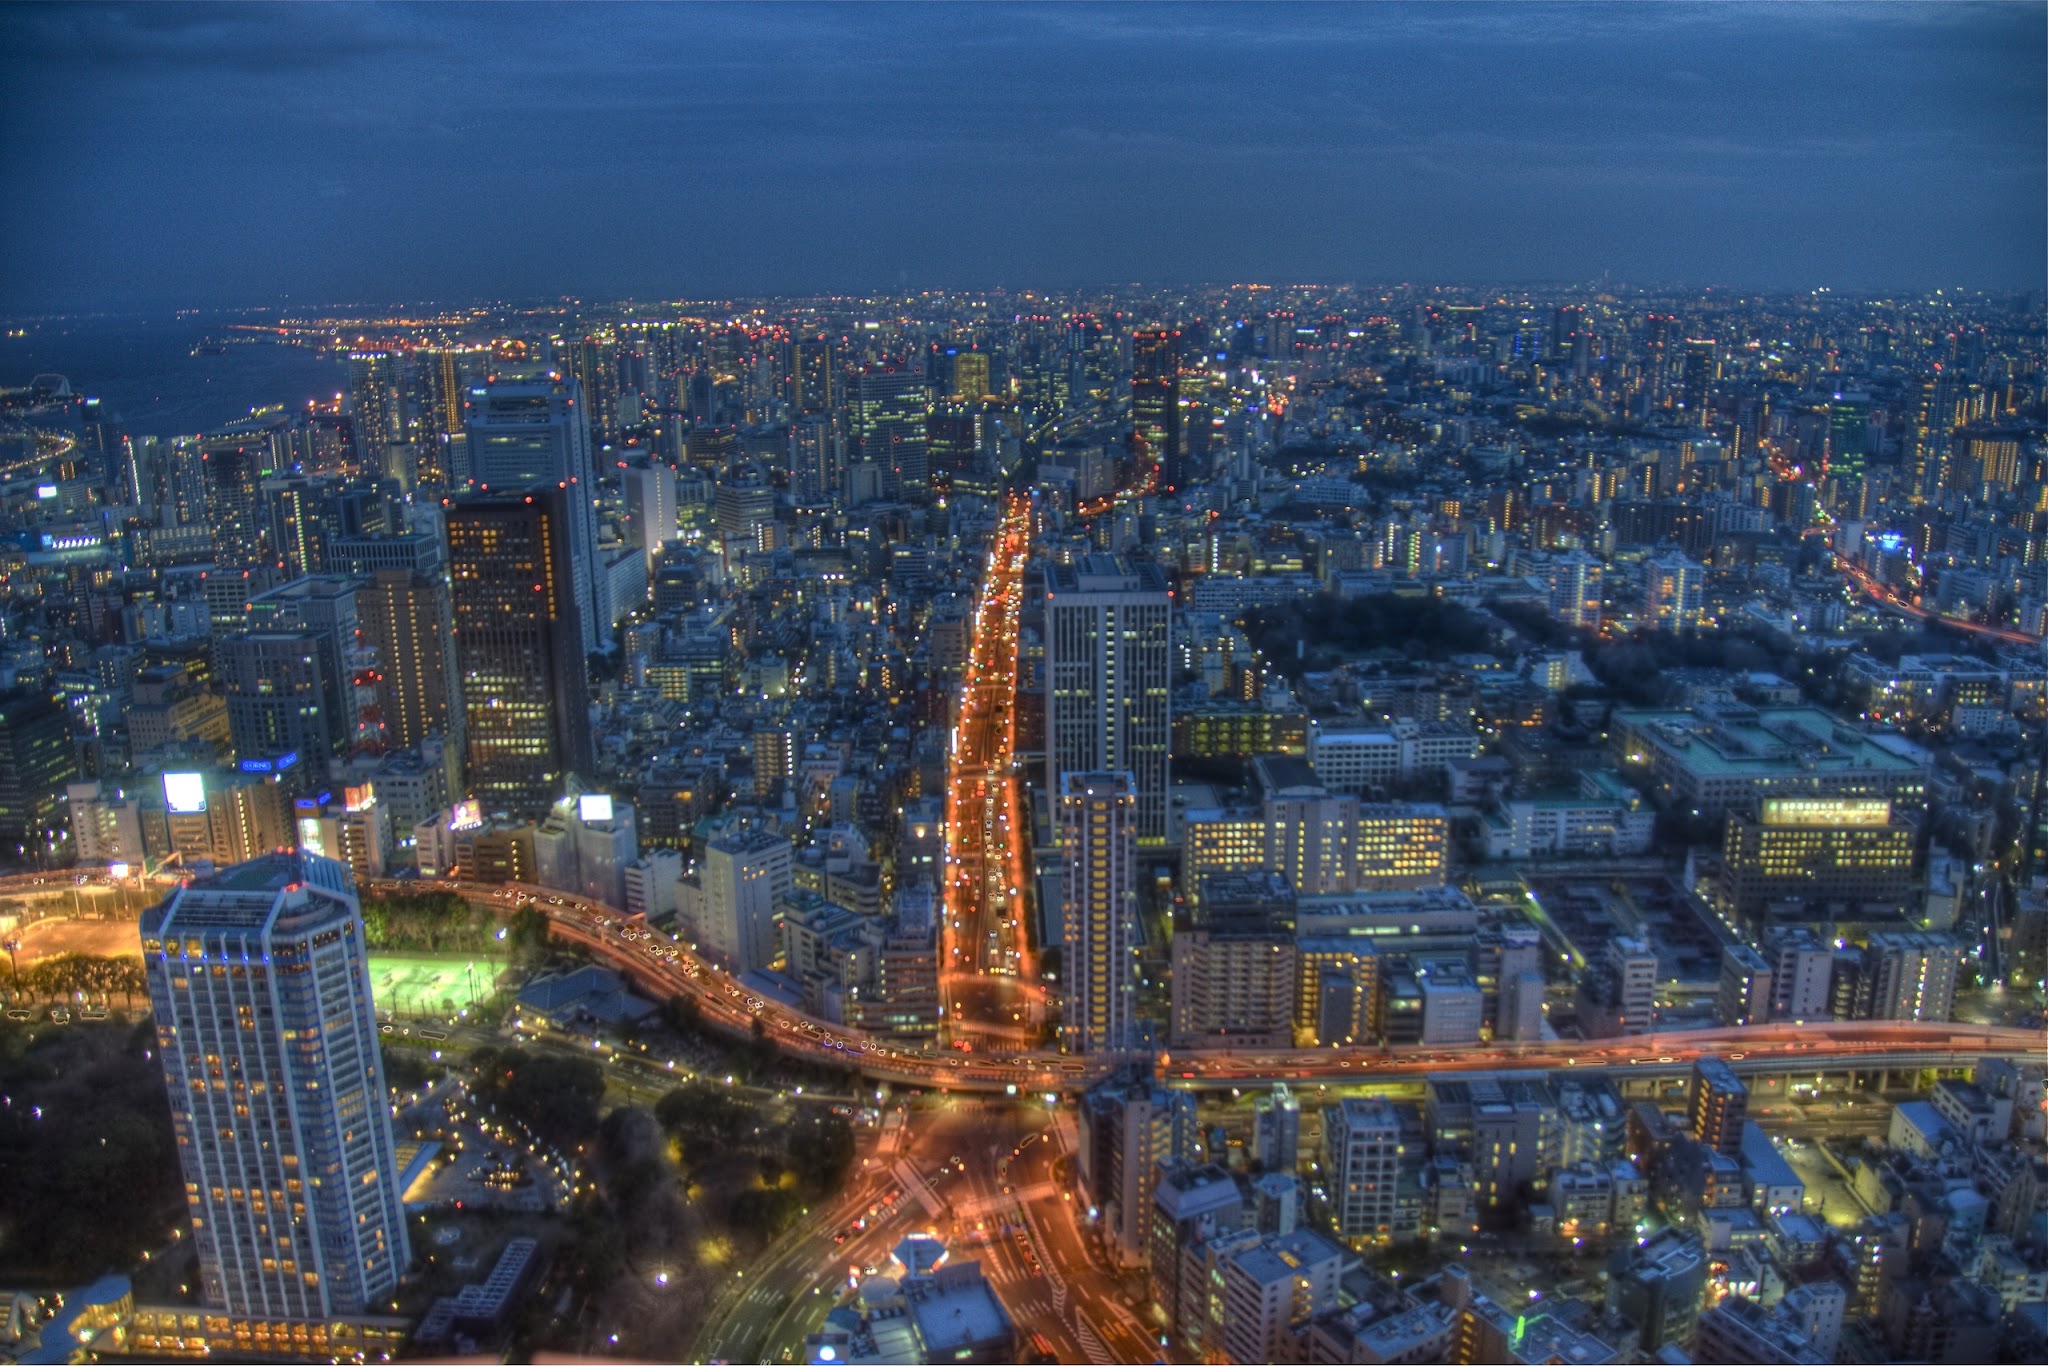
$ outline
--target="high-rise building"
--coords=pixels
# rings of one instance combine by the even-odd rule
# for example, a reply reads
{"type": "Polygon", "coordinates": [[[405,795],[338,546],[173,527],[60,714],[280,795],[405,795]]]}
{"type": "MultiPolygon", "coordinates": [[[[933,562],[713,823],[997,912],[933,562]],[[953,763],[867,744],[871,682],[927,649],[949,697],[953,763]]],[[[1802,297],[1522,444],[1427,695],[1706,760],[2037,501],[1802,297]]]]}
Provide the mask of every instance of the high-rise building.
{"type": "Polygon", "coordinates": [[[1157,464],[1159,490],[1172,493],[1187,484],[1187,474],[1179,399],[1180,333],[1174,329],[1135,332],[1132,341],[1133,364],[1132,407],[1135,434],[1144,445],[1140,456],[1157,464]]]}
{"type": "Polygon", "coordinates": [[[665,545],[678,536],[679,520],[676,474],[671,467],[658,462],[630,467],[621,473],[625,507],[629,525],[629,543],[637,543],[650,559],[659,557],[665,545]]]}
{"type": "Polygon", "coordinates": [[[779,908],[794,888],[794,859],[788,838],[763,831],[749,831],[710,841],[700,871],[700,896],[694,923],[700,949],[738,974],[770,965],[777,953],[779,908]]]}
{"type": "Polygon", "coordinates": [[[1058,827],[1063,859],[1062,906],[1064,1002],[1063,1045],[1076,1054],[1122,1051],[1135,1045],[1137,851],[1135,825],[1137,797],[1129,773],[1068,772],[1058,793],[1058,827]]]}
{"type": "Polygon", "coordinates": [[[837,402],[839,385],[833,344],[829,339],[821,337],[793,341],[790,368],[791,400],[794,416],[830,416],[837,402]]]}
{"type": "Polygon", "coordinates": [[[345,865],[309,853],[268,854],[180,888],[141,918],[141,939],[206,1306],[236,1318],[314,1322],[364,1315],[389,1299],[410,1257],[359,906],[345,865]]]}
{"type": "Polygon", "coordinates": [[[790,425],[790,467],[793,492],[799,507],[824,508],[836,502],[841,492],[844,459],[843,444],[837,423],[827,414],[809,414],[801,417],[790,425]]]}
{"type": "Polygon", "coordinates": [[[1770,926],[1763,935],[1761,951],[1771,968],[1770,1020],[1801,1022],[1828,1019],[1834,953],[1831,943],[1821,937],[1812,927],[1801,925],[1770,926]]]}
{"type": "Polygon", "coordinates": [[[990,356],[984,352],[962,351],[953,358],[951,394],[955,399],[970,401],[979,400],[992,393],[990,356]]]}
{"type": "Polygon", "coordinates": [[[466,411],[471,483],[490,493],[518,494],[542,484],[564,492],[564,554],[571,576],[571,598],[577,609],[583,652],[598,650],[610,624],[599,610],[598,594],[603,578],[594,508],[597,495],[590,414],[583,387],[574,376],[533,368],[506,369],[469,390],[466,411]]]}
{"type": "Polygon", "coordinates": [[[54,845],[59,836],[65,786],[77,770],[65,709],[46,691],[25,689],[0,695],[0,859],[25,862],[55,854],[54,845]]]}
{"type": "Polygon", "coordinates": [[[853,377],[849,431],[853,459],[873,464],[881,473],[885,496],[912,502],[927,500],[931,494],[926,442],[926,392],[923,377],[911,370],[892,366],[871,365],[862,367],[853,377]]]}
{"type": "Polygon", "coordinates": [[[1080,1100],[1075,1174],[1111,1255],[1124,1265],[1141,1261],[1146,1254],[1154,1187],[1162,1162],[1194,1160],[1197,1150],[1198,1126],[1193,1093],[1164,1089],[1136,1068],[1118,1073],[1088,1090],[1080,1100]]]}
{"type": "Polygon", "coordinates": [[[1347,1097],[1324,1112],[1324,1161],[1332,1222],[1338,1235],[1353,1246],[1391,1241],[1396,1234],[1399,1176],[1406,1153],[1401,1117],[1393,1103],[1383,1098],[1347,1097]]]}
{"type": "Polygon", "coordinates": [[[566,528],[571,515],[567,490],[543,486],[522,494],[472,496],[457,500],[446,515],[457,682],[463,716],[469,789],[488,809],[538,815],[563,791],[569,774],[590,775],[592,756],[584,646],[566,528]]]}
{"type": "Polygon", "coordinates": [[[1717,1057],[1701,1057],[1693,1063],[1689,1101],[1689,1126],[1694,1140],[1729,1158],[1740,1158],[1743,1126],[1747,1118],[1748,1089],[1726,1062],[1717,1057]]]}
{"type": "Polygon", "coordinates": [[[415,473],[409,455],[394,460],[392,447],[403,449],[408,438],[400,355],[384,351],[352,352],[347,361],[348,406],[357,464],[360,472],[392,475],[410,489],[415,473]]]}
{"type": "Polygon", "coordinates": [[[1864,974],[1868,989],[1857,992],[1854,1010],[1847,1013],[1855,1018],[1901,1021],[1944,1022],[1953,1019],[1955,994],[1963,952],[1961,944],[1951,935],[1920,931],[1887,931],[1871,934],[1864,950],[1864,974]]]}
{"type": "Polygon", "coordinates": [[[1168,770],[1171,741],[1170,600],[1162,574],[1153,563],[1090,554],[1076,563],[1049,566],[1046,604],[1047,792],[1062,792],[1062,775],[1073,772],[1126,771],[1133,776],[1137,798],[1137,837],[1143,845],[1163,844],[1166,837],[1168,770]]]}
{"type": "Polygon", "coordinates": [[[242,632],[219,640],[217,648],[218,667],[226,700],[230,733],[238,760],[275,763],[289,754],[314,779],[324,775],[330,761],[346,752],[347,730],[331,712],[337,686],[317,633],[309,630],[242,632]]]}
{"type": "Polygon", "coordinates": [[[429,736],[438,735],[459,746],[464,715],[456,700],[454,650],[449,589],[439,575],[384,568],[373,573],[357,592],[356,603],[362,634],[375,659],[373,687],[386,748],[417,749],[429,736]]]}

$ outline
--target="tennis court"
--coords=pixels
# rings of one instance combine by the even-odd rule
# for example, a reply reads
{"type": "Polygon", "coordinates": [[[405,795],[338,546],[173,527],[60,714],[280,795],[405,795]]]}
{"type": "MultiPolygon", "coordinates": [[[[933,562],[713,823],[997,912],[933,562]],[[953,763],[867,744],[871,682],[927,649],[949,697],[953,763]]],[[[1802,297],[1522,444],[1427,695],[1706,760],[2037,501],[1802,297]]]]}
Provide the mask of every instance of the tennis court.
{"type": "Polygon", "coordinates": [[[379,954],[375,952],[368,957],[373,997],[378,1012],[403,1015],[449,1015],[490,995],[494,969],[486,959],[474,958],[379,954]]]}

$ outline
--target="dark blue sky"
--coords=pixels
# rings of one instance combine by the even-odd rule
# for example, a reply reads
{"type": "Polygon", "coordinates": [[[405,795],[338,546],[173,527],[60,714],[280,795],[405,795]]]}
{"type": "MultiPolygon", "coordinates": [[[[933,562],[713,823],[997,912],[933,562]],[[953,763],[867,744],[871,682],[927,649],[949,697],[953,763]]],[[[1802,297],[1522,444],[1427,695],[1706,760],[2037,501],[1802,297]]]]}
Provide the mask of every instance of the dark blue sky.
{"type": "Polygon", "coordinates": [[[579,294],[681,297],[731,292],[1156,280],[1615,279],[1850,289],[1929,286],[2041,287],[2048,248],[2048,13],[2042,5],[1501,5],[1474,6],[900,7],[30,6],[0,10],[0,309],[579,294]]]}

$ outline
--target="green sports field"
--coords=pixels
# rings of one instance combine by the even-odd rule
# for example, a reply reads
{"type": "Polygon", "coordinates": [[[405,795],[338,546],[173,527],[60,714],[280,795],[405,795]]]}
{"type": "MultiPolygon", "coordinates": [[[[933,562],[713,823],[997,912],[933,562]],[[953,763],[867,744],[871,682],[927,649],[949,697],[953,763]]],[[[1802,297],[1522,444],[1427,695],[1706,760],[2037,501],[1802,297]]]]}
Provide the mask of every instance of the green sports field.
{"type": "Polygon", "coordinates": [[[368,961],[374,1001],[378,1012],[405,1015],[446,1015],[469,1006],[489,995],[494,969],[486,959],[455,956],[401,955],[372,953],[368,961]]]}

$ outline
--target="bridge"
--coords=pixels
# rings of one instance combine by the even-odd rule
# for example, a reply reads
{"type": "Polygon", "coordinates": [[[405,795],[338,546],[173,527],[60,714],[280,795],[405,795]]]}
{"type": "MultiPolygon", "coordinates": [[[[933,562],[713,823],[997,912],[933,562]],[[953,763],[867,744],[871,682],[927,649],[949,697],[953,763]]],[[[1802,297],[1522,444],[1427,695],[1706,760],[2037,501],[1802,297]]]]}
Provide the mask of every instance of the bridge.
{"type": "MultiPolygon", "coordinates": [[[[1280,1081],[1340,1086],[1418,1080],[1433,1074],[1528,1070],[1608,1070],[1621,1080],[1681,1077],[1697,1058],[1715,1056],[1746,1074],[1964,1068],[1987,1056],[2048,1060],[2048,1031],[1947,1023],[1833,1021],[1677,1031],[1614,1039],[1510,1042],[1455,1048],[1428,1045],[1188,1051],[1128,1058],[1157,1068],[1169,1086],[1217,1091],[1280,1081]]],[[[961,1051],[898,1044],[814,1017],[750,990],[742,981],[634,916],[585,898],[537,886],[421,880],[372,882],[365,890],[398,894],[425,889],[450,891],[502,915],[529,904],[546,913],[556,938],[580,945],[659,1001],[680,995],[696,1002],[705,1025],[738,1038],[750,1038],[757,1020],[788,1053],[814,1062],[845,1067],[876,1081],[934,1089],[1016,1094],[1071,1092],[1084,1089],[1127,1060],[1113,1056],[1077,1057],[1036,1049],[961,1051]]]]}

